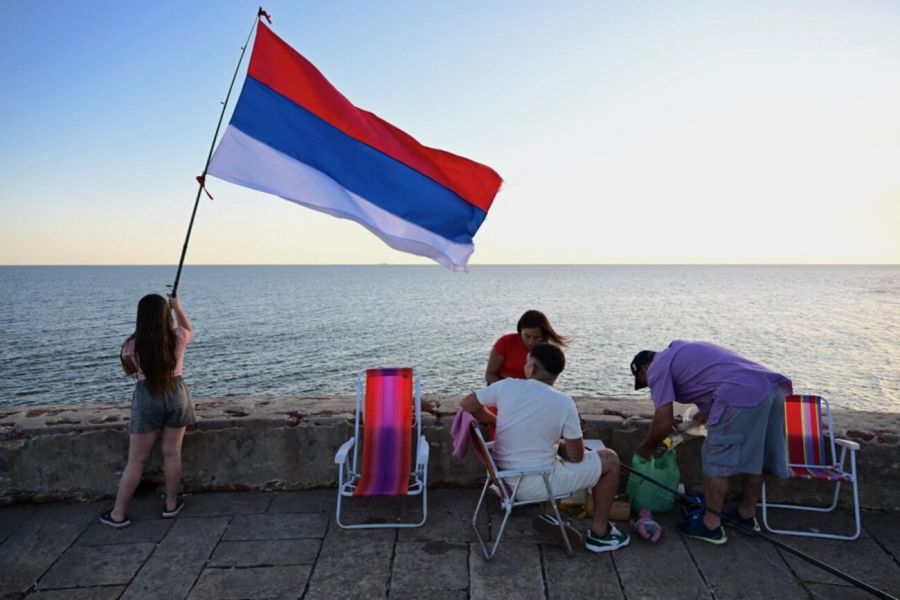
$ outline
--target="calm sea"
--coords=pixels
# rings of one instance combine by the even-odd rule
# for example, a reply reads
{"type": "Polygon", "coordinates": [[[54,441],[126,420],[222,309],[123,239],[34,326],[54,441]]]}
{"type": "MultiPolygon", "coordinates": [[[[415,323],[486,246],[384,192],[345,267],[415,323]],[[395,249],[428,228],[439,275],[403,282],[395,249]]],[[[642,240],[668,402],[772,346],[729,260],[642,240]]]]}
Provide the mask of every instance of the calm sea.
{"type": "MultiPolygon", "coordinates": [[[[480,385],[491,344],[502,334],[514,331],[519,314],[532,307],[545,311],[559,332],[570,337],[567,368],[558,385],[572,395],[648,397],[633,390],[628,364],[638,349],[662,349],[673,339],[703,339],[727,346],[792,378],[796,390],[820,393],[837,406],[900,413],[900,266],[474,266],[469,274],[452,273],[436,266],[189,266],[184,269],[179,291],[196,333],[186,356],[186,379],[195,398],[236,395],[316,395],[353,394],[356,373],[366,367],[412,365],[420,372],[425,394],[464,394],[480,385]]],[[[121,341],[132,331],[137,301],[146,292],[164,292],[174,275],[173,267],[137,266],[129,267],[0,267],[0,293],[4,309],[0,315],[0,404],[129,401],[132,385],[121,373],[117,357],[121,341]]]]}

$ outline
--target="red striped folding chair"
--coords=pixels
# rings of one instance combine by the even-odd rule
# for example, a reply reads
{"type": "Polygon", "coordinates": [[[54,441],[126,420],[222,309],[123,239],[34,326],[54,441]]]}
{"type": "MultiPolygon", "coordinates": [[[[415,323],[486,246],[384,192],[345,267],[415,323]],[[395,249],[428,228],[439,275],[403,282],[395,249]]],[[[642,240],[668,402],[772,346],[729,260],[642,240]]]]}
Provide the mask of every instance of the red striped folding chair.
{"type": "Polygon", "coordinates": [[[357,385],[354,436],[340,447],[335,456],[335,462],[339,467],[339,480],[336,514],[337,524],[343,528],[419,527],[425,522],[427,515],[427,468],[429,447],[421,431],[421,399],[419,378],[410,367],[386,369],[369,369],[359,374],[357,385]],[[345,524],[341,520],[342,500],[349,497],[410,496],[422,496],[422,520],[410,522],[345,524]],[[413,469],[413,453],[415,453],[415,464],[413,469]]]}
{"type": "Polygon", "coordinates": [[[772,532],[790,535],[848,540],[856,539],[860,535],[861,526],[856,465],[856,453],[859,449],[859,444],[850,440],[834,438],[830,408],[826,399],[813,395],[792,395],[785,398],[786,447],[790,479],[833,482],[835,486],[833,499],[829,507],[819,507],[789,504],[776,504],[767,502],[765,482],[762,489],[762,516],[765,527],[772,532]],[[844,481],[852,485],[855,531],[851,536],[817,532],[777,529],[769,525],[767,512],[769,507],[822,512],[831,512],[837,507],[841,485],[844,481]],[[830,452],[826,454],[826,437],[823,431],[823,407],[829,435],[827,447],[830,452]],[[849,449],[849,471],[844,468],[849,449]],[[841,447],[840,456],[836,452],[836,445],[841,447]]]}

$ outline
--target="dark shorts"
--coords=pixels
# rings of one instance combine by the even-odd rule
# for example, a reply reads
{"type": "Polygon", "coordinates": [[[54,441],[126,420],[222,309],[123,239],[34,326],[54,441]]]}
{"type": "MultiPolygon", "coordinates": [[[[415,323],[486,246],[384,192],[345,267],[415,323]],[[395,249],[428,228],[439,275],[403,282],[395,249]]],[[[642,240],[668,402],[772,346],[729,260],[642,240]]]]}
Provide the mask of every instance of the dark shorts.
{"type": "Polygon", "coordinates": [[[143,381],[137,382],[133,394],[131,413],[131,419],[129,429],[130,433],[145,433],[159,430],[165,427],[176,428],[194,424],[196,420],[194,409],[188,390],[181,376],[175,378],[175,387],[169,392],[160,396],[152,396],[143,381]]]}
{"type": "Polygon", "coordinates": [[[727,407],[721,419],[714,425],[708,427],[708,436],[702,447],[703,473],[708,476],[723,477],[740,474],[760,475],[764,473],[786,478],[788,474],[785,445],[785,425],[784,392],[780,386],[771,392],[755,407],[747,408],[727,407]]]}

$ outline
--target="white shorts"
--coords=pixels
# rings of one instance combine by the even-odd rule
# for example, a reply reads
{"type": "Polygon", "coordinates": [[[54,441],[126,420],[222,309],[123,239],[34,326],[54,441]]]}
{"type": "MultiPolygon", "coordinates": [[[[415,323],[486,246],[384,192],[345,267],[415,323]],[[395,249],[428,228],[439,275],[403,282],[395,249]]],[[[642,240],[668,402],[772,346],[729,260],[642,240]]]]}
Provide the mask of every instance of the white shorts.
{"type": "MultiPolygon", "coordinates": [[[[571,493],[578,490],[592,488],[598,481],[601,475],[602,467],[599,455],[596,451],[587,451],[582,461],[578,463],[568,462],[558,458],[550,475],[550,482],[555,495],[571,493]]],[[[539,475],[531,475],[522,479],[516,498],[518,500],[539,500],[546,497],[547,492],[543,477],[539,475]]]]}

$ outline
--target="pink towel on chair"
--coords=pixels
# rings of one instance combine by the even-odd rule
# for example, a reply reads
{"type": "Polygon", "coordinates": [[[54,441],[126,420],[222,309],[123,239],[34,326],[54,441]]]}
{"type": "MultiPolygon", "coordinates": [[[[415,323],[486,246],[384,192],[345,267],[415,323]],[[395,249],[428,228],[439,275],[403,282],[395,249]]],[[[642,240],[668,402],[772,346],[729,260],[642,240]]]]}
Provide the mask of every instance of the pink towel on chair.
{"type": "Polygon", "coordinates": [[[469,411],[460,408],[455,417],[451,427],[451,434],[453,441],[453,450],[452,455],[457,458],[462,458],[466,455],[469,446],[470,428],[470,424],[477,421],[469,411]]]}

